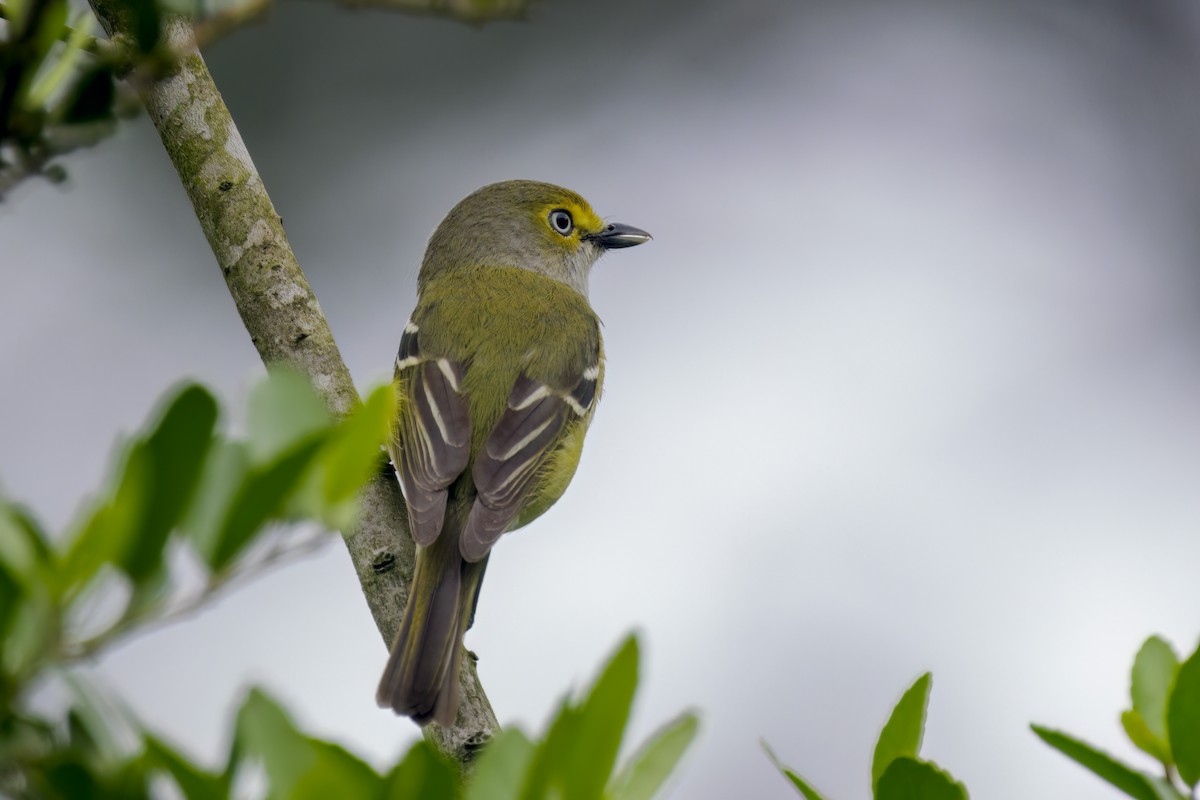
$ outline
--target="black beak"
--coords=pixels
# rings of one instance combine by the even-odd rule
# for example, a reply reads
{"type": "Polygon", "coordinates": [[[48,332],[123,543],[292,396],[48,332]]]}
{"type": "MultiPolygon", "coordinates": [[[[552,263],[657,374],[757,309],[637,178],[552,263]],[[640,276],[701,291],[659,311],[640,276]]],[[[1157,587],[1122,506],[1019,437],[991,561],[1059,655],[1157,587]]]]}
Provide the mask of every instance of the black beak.
{"type": "Polygon", "coordinates": [[[604,249],[614,249],[630,247],[641,244],[652,239],[652,235],[645,231],[632,226],[618,223],[609,223],[600,231],[594,234],[590,234],[584,237],[604,249]]]}

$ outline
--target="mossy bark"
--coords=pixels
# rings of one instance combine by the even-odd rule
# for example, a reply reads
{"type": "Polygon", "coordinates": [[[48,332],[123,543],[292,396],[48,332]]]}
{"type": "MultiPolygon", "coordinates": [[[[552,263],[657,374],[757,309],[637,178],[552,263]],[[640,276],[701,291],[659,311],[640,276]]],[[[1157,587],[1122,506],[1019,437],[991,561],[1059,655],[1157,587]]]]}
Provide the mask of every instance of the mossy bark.
{"type": "MultiPolygon", "coordinates": [[[[188,20],[175,17],[166,23],[165,41],[180,57],[176,72],[143,88],[142,97],[149,114],[191,200],[246,329],[265,364],[288,364],[308,374],[335,415],[344,415],[359,403],[358,394],[313,292],[287,240],[282,223],[198,49],[188,20]]],[[[391,469],[381,472],[364,490],[359,526],[344,537],[372,614],[385,642],[389,647],[398,629],[413,571],[414,545],[408,530],[404,501],[391,469]]],[[[425,735],[450,756],[465,764],[499,726],[478,679],[473,658],[464,658],[461,678],[463,694],[456,726],[446,729],[430,725],[425,735]]],[[[120,0],[90,0],[109,36],[118,42],[128,37],[129,26],[120,0]]],[[[363,702],[372,702],[374,686],[363,686],[363,702]]]]}

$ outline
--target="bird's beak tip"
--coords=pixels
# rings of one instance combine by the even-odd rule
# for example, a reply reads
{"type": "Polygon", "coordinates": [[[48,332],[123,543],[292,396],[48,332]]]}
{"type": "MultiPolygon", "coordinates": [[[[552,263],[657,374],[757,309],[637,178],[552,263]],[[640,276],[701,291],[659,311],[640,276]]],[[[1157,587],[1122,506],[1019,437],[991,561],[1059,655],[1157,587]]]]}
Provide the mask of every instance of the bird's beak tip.
{"type": "Polygon", "coordinates": [[[620,223],[609,223],[600,232],[590,235],[588,238],[603,249],[617,249],[635,246],[649,241],[653,238],[650,233],[635,227],[620,223]]]}

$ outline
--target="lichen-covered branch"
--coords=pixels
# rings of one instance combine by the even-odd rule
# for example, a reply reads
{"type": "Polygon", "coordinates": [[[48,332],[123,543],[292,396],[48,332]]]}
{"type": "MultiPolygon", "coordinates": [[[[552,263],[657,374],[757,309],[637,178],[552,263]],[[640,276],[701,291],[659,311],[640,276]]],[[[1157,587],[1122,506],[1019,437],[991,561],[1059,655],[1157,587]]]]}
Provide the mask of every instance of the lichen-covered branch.
{"type": "MultiPolygon", "coordinates": [[[[144,103],[187,192],[250,337],[266,365],[288,364],[308,374],[334,414],[344,415],[360,401],[316,298],[288,243],[283,227],[243,142],[194,41],[189,22],[176,17],[167,23],[166,39],[180,58],[176,73],[141,88],[144,103]]],[[[362,514],[356,530],[346,532],[345,541],[379,631],[389,646],[396,633],[412,576],[415,548],[407,530],[404,502],[395,478],[388,469],[369,484],[362,497],[362,514]]],[[[462,679],[464,695],[455,728],[428,727],[425,732],[445,752],[465,763],[480,743],[499,726],[479,683],[472,658],[465,658],[462,679]]],[[[130,28],[122,0],[91,0],[91,4],[111,39],[128,39],[130,28]]],[[[362,686],[363,702],[372,702],[374,686],[362,686]]]]}

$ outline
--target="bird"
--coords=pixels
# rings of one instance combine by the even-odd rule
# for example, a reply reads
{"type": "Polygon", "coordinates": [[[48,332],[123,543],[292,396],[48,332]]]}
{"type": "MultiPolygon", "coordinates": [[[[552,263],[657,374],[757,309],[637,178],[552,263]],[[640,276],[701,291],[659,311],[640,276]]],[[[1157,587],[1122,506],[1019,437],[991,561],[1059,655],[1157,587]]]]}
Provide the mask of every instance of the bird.
{"type": "Polygon", "coordinates": [[[387,444],[406,502],[410,532],[417,548],[415,569],[403,617],[376,695],[377,704],[421,724],[453,725],[459,704],[459,670],[465,632],[471,626],[489,553],[501,536],[538,518],[563,495],[577,468],[585,435],[600,397],[605,372],[601,324],[587,297],[591,266],[607,251],[647,243],[651,234],[634,226],[604,221],[578,193],[555,185],[531,180],[511,180],[483,186],[456,204],[431,235],[418,276],[418,300],[400,338],[393,379],[398,408],[387,444]]]}

